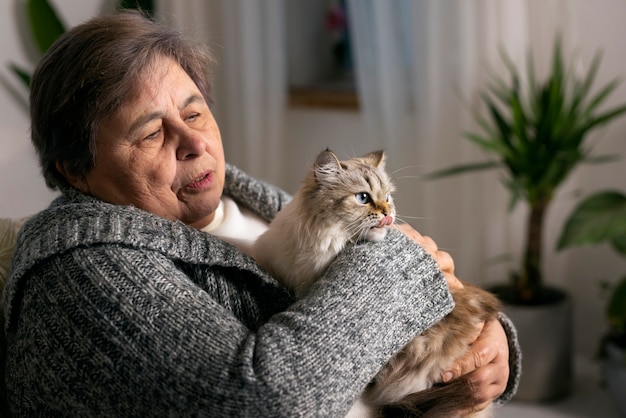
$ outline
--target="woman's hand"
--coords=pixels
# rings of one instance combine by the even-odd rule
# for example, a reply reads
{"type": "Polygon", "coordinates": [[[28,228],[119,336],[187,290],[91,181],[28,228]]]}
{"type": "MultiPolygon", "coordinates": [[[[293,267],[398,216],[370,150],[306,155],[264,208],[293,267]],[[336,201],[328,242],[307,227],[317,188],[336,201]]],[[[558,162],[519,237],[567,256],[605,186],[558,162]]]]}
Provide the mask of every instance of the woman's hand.
{"type": "Polygon", "coordinates": [[[509,358],[508,339],[502,326],[498,320],[492,320],[486,323],[475,341],[471,343],[469,351],[461,358],[457,360],[453,367],[442,374],[442,380],[446,382],[464,375],[468,378],[474,390],[475,404],[475,411],[483,410],[506,390],[509,376],[509,358]]]}
{"type": "Polygon", "coordinates": [[[404,233],[408,237],[424,248],[426,252],[432,256],[438,264],[440,269],[447,281],[449,288],[462,288],[463,286],[462,282],[454,275],[454,262],[451,256],[448,252],[440,250],[434,240],[427,236],[422,235],[408,224],[394,224],[394,227],[404,233]]]}

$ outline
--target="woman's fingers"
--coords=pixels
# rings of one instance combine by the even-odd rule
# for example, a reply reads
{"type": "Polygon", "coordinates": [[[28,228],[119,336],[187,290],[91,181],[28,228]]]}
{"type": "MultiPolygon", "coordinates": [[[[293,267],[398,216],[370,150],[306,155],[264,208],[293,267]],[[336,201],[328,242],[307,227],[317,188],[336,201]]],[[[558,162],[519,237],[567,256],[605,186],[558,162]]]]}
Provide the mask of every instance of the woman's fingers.
{"type": "Polygon", "coordinates": [[[466,375],[473,386],[476,405],[476,410],[482,410],[501,395],[506,389],[509,376],[509,358],[508,341],[503,328],[498,320],[492,320],[486,323],[477,339],[471,345],[469,351],[450,368],[441,375],[444,382],[466,375]]]}
{"type": "Polygon", "coordinates": [[[408,224],[402,224],[398,225],[395,225],[396,229],[402,231],[406,236],[414,241],[424,248],[424,250],[434,258],[445,277],[450,288],[462,288],[463,286],[460,280],[454,275],[455,267],[453,258],[448,252],[440,250],[439,249],[436,243],[431,237],[422,235],[408,224]]]}
{"type": "Polygon", "coordinates": [[[443,271],[443,275],[447,282],[449,288],[452,289],[459,289],[464,287],[462,282],[454,275],[443,271]]]}

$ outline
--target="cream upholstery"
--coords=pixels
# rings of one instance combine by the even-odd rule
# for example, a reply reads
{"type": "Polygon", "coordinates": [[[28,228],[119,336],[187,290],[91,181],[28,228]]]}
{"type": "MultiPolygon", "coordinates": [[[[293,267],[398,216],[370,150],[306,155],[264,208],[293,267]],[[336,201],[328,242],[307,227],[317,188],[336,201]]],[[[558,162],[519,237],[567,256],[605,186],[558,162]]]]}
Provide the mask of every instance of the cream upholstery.
{"type": "Polygon", "coordinates": [[[26,219],[18,219],[0,218],[0,289],[3,289],[6,279],[7,279],[14,247],[19,229],[26,219]]]}

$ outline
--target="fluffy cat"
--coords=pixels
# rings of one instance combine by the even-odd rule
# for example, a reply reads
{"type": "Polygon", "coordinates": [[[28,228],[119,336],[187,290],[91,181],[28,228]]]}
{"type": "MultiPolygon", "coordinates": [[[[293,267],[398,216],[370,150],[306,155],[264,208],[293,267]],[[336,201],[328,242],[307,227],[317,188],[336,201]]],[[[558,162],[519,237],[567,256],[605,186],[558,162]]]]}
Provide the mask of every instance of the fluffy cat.
{"type": "MultiPolygon", "coordinates": [[[[338,253],[348,244],[362,240],[380,241],[385,237],[388,226],[394,222],[395,210],[391,194],[395,190],[384,168],[384,153],[380,151],[370,153],[362,157],[341,161],[328,149],[320,154],[291,202],[278,213],[267,231],[255,243],[254,255],[259,263],[298,297],[304,296],[310,287],[321,275],[338,253]]],[[[454,417],[460,415],[459,410],[471,409],[473,402],[472,387],[466,379],[460,378],[448,384],[440,384],[440,374],[467,351],[467,342],[480,322],[496,318],[500,307],[497,299],[489,293],[465,283],[465,288],[452,290],[456,306],[450,314],[411,341],[382,368],[368,386],[359,401],[376,408],[380,416],[454,417]]],[[[485,418],[491,415],[488,409],[469,416],[485,418]]]]}

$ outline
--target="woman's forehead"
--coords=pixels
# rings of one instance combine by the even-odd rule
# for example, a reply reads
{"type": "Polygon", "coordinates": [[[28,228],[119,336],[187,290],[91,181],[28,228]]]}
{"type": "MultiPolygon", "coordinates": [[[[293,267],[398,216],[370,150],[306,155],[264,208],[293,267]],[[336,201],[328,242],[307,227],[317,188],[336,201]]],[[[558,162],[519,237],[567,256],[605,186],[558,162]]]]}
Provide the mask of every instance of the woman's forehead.
{"type": "Polygon", "coordinates": [[[109,123],[113,126],[123,129],[125,136],[132,133],[135,126],[154,119],[164,117],[170,110],[179,111],[191,104],[199,101],[205,102],[201,93],[193,81],[179,64],[170,58],[158,62],[139,76],[132,89],[121,102],[119,108],[103,120],[105,124],[109,123]]]}
{"type": "Polygon", "coordinates": [[[134,107],[138,105],[143,105],[160,100],[166,95],[186,97],[191,92],[198,93],[200,92],[196,84],[178,62],[170,58],[164,57],[154,61],[137,75],[132,83],[132,87],[121,101],[122,107],[134,107]]]}

